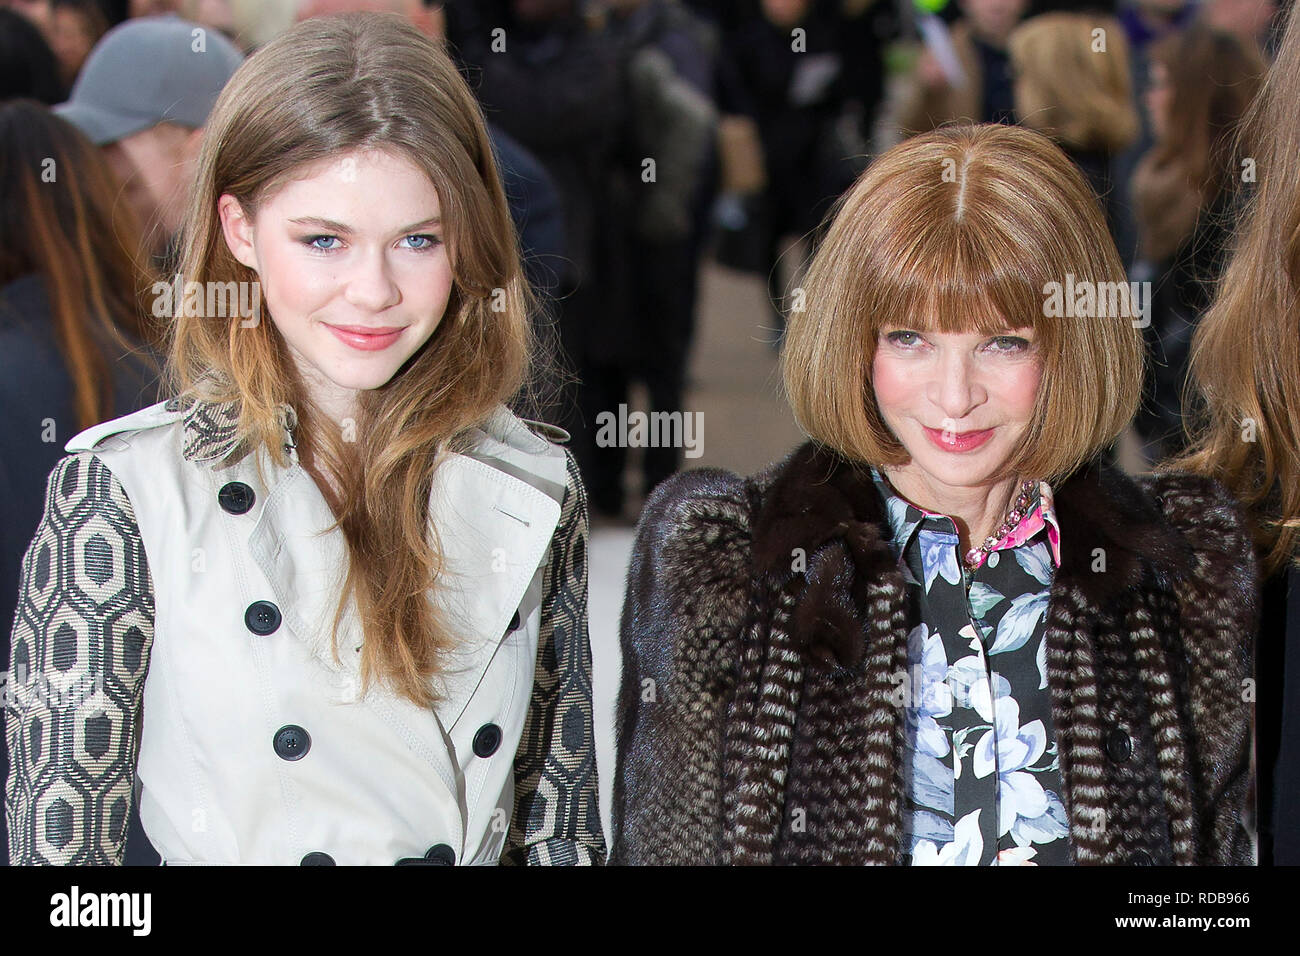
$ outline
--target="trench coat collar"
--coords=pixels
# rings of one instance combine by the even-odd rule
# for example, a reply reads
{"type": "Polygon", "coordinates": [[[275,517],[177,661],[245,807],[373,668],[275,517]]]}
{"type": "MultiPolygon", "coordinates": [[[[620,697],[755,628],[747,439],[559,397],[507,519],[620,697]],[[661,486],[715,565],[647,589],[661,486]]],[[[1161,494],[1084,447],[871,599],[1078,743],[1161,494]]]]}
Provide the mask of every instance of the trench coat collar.
{"type": "MultiPolygon", "coordinates": [[[[559,521],[566,470],[564,454],[530,431],[502,405],[481,428],[476,448],[448,455],[435,472],[428,513],[443,560],[442,586],[435,589],[437,604],[461,638],[442,676],[443,696],[435,708],[443,729],[449,733],[466,707],[500,641],[510,633],[515,614],[525,620],[531,609],[525,600],[559,521]]],[[[269,583],[286,625],[333,674],[344,696],[359,689],[360,624],[351,599],[339,627],[337,655],[331,638],[333,616],[346,569],[346,548],[341,529],[329,530],[336,519],[314,481],[297,463],[293,448],[296,419],[291,406],[281,406],[281,420],[291,460],[289,468],[275,468],[264,448],[258,450],[267,487],[258,490],[262,503],[248,542],[255,560],[269,583]]],[[[184,457],[227,472],[226,480],[257,481],[252,464],[237,456],[238,401],[194,404],[184,413],[184,457]]]]}

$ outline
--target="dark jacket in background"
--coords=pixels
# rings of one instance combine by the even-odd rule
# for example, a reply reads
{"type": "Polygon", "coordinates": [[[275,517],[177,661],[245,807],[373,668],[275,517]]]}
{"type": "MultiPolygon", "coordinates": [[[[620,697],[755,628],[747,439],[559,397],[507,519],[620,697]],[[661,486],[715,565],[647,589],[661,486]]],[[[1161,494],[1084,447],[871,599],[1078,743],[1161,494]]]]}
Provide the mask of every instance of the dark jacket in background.
{"type": "Polygon", "coordinates": [[[742,102],[724,105],[724,111],[752,115],[759,125],[769,182],[772,228],[780,233],[806,234],[819,224],[833,201],[854,182],[864,163],[844,157],[846,143],[836,125],[851,103],[861,104],[859,135],[869,143],[870,129],[884,91],[883,43],[878,12],[873,8],[858,17],[845,17],[835,3],[815,2],[801,24],[806,47],[802,53],[792,50],[792,34],[758,15],[743,22],[725,38],[727,54],[737,74],[742,102]]]}
{"type": "Polygon", "coordinates": [[[715,30],[674,0],[647,0],[624,18],[611,18],[608,24],[609,41],[619,44],[629,99],[617,153],[617,180],[629,193],[626,202],[630,221],[622,224],[647,241],[664,243],[691,239],[699,226],[701,198],[710,184],[705,181],[713,167],[717,130],[717,67],[721,40],[715,30]],[[650,184],[642,179],[643,160],[654,158],[656,176],[650,184]]]}
{"type": "MultiPolygon", "coordinates": [[[[607,18],[605,37],[618,46],[626,108],[613,156],[606,224],[611,246],[600,283],[605,296],[602,320],[589,334],[581,397],[584,421],[594,421],[601,412],[629,402],[632,382],[640,381],[647,388],[650,411],[671,413],[684,410],[687,370],[693,332],[701,251],[717,176],[717,95],[720,40],[717,29],[675,0],[647,0],[624,15],[607,18]]],[[[585,478],[594,510],[617,514],[622,508],[626,449],[592,447],[589,431],[577,436],[587,446],[585,478]]],[[[641,468],[646,491],[680,467],[682,449],[666,445],[645,449],[641,468]]]]}
{"type": "Polygon", "coordinates": [[[593,270],[593,249],[600,240],[599,219],[609,153],[620,110],[618,51],[577,17],[539,26],[516,23],[505,3],[458,3],[447,5],[450,52],[459,61],[489,120],[511,136],[530,152],[550,174],[564,208],[567,266],[561,287],[583,281],[593,270]],[[494,53],[492,30],[504,29],[505,50],[494,53]]]}
{"type": "Polygon", "coordinates": [[[558,193],[546,169],[524,147],[498,127],[488,123],[488,129],[513,222],[519,236],[525,274],[535,290],[542,293],[553,293],[564,268],[565,247],[563,211],[558,193]]]}
{"type": "MultiPolygon", "coordinates": [[[[614,148],[607,219],[608,234],[618,251],[607,257],[608,331],[594,351],[607,364],[616,364],[635,377],[650,352],[674,351],[673,363],[682,365],[691,335],[698,261],[710,203],[716,184],[717,98],[720,39],[716,30],[674,0],[648,0],[624,18],[610,18],[605,36],[618,47],[626,106],[614,148]],[[645,160],[654,159],[654,180],[645,181],[645,160]]],[[[670,408],[680,409],[680,396],[670,408]]]]}
{"type": "Polygon", "coordinates": [[[1193,233],[1184,240],[1174,254],[1155,264],[1136,263],[1132,279],[1152,281],[1150,324],[1143,331],[1151,355],[1144,384],[1144,400],[1133,425],[1156,460],[1181,452],[1185,444],[1184,423],[1188,411],[1181,401],[1190,366],[1191,341],[1196,328],[1210,304],[1223,261],[1234,213],[1231,198],[1226,194],[1210,208],[1201,210],[1193,233]]]}
{"type": "Polygon", "coordinates": [[[1188,24],[1196,14],[1196,4],[1188,3],[1178,12],[1165,32],[1157,35],[1143,21],[1131,5],[1122,5],[1117,16],[1125,30],[1129,44],[1133,99],[1139,116],[1140,128],[1138,137],[1128,148],[1115,156],[1112,165],[1112,174],[1116,193],[1114,201],[1117,217],[1112,231],[1122,260],[1127,268],[1135,262],[1138,244],[1138,227],[1130,187],[1138,164],[1154,143],[1151,121],[1146,108],[1146,95],[1150,78],[1150,45],[1157,39],[1188,24]]]}

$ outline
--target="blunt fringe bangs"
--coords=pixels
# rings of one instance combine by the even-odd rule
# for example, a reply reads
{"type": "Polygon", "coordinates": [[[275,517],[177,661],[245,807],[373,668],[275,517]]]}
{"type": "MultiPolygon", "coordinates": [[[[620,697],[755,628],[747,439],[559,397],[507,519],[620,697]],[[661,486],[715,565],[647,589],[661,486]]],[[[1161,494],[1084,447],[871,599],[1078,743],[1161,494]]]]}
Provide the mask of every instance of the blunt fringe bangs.
{"type": "Polygon", "coordinates": [[[870,374],[880,334],[892,328],[991,335],[1032,327],[1045,363],[1034,418],[1021,450],[1008,464],[1005,472],[1053,481],[1064,477],[1114,441],[1135,414],[1140,398],[1144,347],[1135,299],[1096,198],[1083,175],[1057,146],[1041,134],[1021,128],[989,124],[949,126],[904,141],[876,159],[831,211],[832,222],[805,275],[803,309],[790,316],[782,359],[784,385],[798,422],[808,435],[854,460],[879,466],[906,464],[907,452],[885,425],[875,401],[870,374]],[[1067,314],[1060,307],[1073,291],[1095,290],[1091,314],[1067,314]]]}

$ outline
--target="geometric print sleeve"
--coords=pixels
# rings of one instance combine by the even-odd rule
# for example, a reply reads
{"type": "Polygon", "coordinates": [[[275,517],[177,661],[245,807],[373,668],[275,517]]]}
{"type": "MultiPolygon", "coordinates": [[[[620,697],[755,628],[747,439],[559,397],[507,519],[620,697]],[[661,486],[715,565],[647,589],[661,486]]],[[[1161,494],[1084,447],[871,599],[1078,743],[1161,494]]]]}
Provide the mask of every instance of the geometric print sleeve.
{"type": "Polygon", "coordinates": [[[5,699],[5,729],[12,763],[4,797],[9,833],[11,864],[121,865],[126,840],[138,750],[142,695],[154,630],[154,598],[151,578],[131,502],[105,464],[90,451],[61,458],[48,479],[44,516],[22,561],[19,599],[11,641],[10,684],[5,699]]]}
{"type": "Polygon", "coordinates": [[[602,865],[605,861],[605,846],[600,824],[593,725],[592,660],[587,621],[588,572],[587,561],[588,526],[586,496],[575,461],[566,450],[568,478],[559,524],[551,545],[551,557],[544,575],[540,638],[532,698],[515,762],[515,809],[501,863],[519,865],[602,865]]]}

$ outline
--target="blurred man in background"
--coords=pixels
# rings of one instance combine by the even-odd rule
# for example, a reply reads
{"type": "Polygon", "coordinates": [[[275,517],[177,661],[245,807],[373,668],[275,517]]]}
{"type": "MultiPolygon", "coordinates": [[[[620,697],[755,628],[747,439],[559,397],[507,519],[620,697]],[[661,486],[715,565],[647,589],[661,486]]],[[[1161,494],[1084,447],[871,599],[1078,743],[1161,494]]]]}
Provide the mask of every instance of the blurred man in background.
{"type": "Polygon", "coordinates": [[[184,202],[201,139],[201,131],[217,96],[244,58],[238,49],[220,33],[173,16],[132,19],[108,32],[90,54],[67,101],[54,109],[103,150],[104,156],[124,186],[125,196],[143,227],[146,245],[164,273],[174,271],[176,238],[184,213],[184,202]]]}

